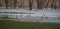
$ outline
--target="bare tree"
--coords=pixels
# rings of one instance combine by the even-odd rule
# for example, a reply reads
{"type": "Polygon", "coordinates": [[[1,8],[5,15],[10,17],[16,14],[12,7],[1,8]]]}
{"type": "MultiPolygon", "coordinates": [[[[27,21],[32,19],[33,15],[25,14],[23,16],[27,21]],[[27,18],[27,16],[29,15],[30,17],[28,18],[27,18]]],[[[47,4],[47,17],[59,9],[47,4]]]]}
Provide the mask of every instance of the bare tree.
{"type": "Polygon", "coordinates": [[[0,8],[2,5],[0,1],[0,3],[0,8]]]}
{"type": "Polygon", "coordinates": [[[57,8],[56,4],[56,0],[51,0],[51,8],[52,8],[56,9],[57,8]]]}
{"type": "Polygon", "coordinates": [[[20,0],[20,4],[19,8],[22,8],[22,0],[20,0]]]}
{"type": "Polygon", "coordinates": [[[32,10],[32,8],[33,0],[29,0],[29,9],[32,10]]]}
{"type": "Polygon", "coordinates": [[[60,0],[59,0],[59,4],[60,2],[60,0]]]}
{"type": "Polygon", "coordinates": [[[7,10],[8,7],[8,0],[5,0],[5,6],[7,10]]]}
{"type": "Polygon", "coordinates": [[[12,6],[12,1],[14,0],[8,0],[9,7],[11,8],[12,6]]]}
{"type": "Polygon", "coordinates": [[[15,7],[16,9],[16,6],[17,0],[13,0],[14,9],[15,7]]]}
{"type": "Polygon", "coordinates": [[[46,0],[45,7],[46,9],[48,7],[49,3],[50,0],[46,0]]]}
{"type": "Polygon", "coordinates": [[[38,9],[42,9],[42,1],[44,0],[36,0],[37,2],[37,7],[38,9]]]}
{"type": "Polygon", "coordinates": [[[57,0],[52,0],[54,1],[53,4],[54,9],[56,9],[57,8],[56,3],[57,0]]]}
{"type": "Polygon", "coordinates": [[[53,4],[54,0],[52,0],[51,3],[51,8],[53,8],[53,4]]]}

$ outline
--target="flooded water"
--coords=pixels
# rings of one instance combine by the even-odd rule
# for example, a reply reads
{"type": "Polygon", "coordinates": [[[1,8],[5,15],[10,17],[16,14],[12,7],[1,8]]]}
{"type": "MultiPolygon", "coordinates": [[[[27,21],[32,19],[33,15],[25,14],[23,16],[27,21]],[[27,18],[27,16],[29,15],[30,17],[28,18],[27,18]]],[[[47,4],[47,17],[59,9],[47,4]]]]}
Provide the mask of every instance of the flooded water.
{"type": "Polygon", "coordinates": [[[26,21],[39,22],[49,22],[54,23],[59,22],[60,24],[60,10],[57,9],[57,10],[52,9],[50,10],[45,9],[47,10],[42,10],[32,11],[34,10],[30,11],[32,10],[19,9],[0,9],[0,12],[22,12],[31,13],[35,13],[33,14],[28,14],[30,15],[26,14],[16,14],[6,13],[3,15],[9,15],[7,16],[13,18],[17,18],[17,20],[19,20],[23,21],[23,20],[26,21]],[[21,15],[22,15],[22,16],[21,17],[21,15]],[[21,20],[21,19],[22,19],[22,20],[21,20]]]}

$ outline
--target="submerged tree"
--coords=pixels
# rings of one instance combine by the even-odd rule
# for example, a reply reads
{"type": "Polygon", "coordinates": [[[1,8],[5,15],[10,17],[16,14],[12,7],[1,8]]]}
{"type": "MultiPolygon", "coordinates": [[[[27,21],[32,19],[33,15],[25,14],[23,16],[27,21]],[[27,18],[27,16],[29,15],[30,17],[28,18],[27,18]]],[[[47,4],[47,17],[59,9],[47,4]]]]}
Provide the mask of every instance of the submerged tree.
{"type": "Polygon", "coordinates": [[[8,0],[5,0],[5,7],[8,8],[8,0]]]}

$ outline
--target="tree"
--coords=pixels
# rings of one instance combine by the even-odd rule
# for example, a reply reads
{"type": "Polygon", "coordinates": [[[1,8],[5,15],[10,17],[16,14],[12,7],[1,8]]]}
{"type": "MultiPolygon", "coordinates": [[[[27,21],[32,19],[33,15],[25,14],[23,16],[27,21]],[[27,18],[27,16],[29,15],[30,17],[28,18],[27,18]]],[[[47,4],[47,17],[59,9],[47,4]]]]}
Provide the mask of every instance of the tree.
{"type": "Polygon", "coordinates": [[[60,0],[59,0],[59,4],[60,2],[60,0]]]}
{"type": "Polygon", "coordinates": [[[2,5],[0,1],[0,3],[0,8],[2,5]]]}
{"type": "Polygon", "coordinates": [[[17,0],[13,0],[14,9],[15,7],[16,9],[16,6],[17,0]]]}
{"type": "Polygon", "coordinates": [[[19,8],[22,8],[22,0],[20,0],[20,4],[19,8]]]}
{"type": "Polygon", "coordinates": [[[14,0],[8,0],[9,4],[10,9],[12,6],[12,1],[14,0]]]}
{"type": "Polygon", "coordinates": [[[49,5],[49,1],[52,1],[50,0],[46,0],[45,7],[46,9],[49,5]]]}
{"type": "Polygon", "coordinates": [[[5,0],[5,6],[7,10],[8,7],[8,0],[5,0]]]}
{"type": "Polygon", "coordinates": [[[44,0],[36,0],[37,2],[37,7],[38,9],[42,9],[42,1],[44,0]]]}
{"type": "Polygon", "coordinates": [[[29,9],[32,10],[32,8],[33,0],[29,0],[29,9]]]}

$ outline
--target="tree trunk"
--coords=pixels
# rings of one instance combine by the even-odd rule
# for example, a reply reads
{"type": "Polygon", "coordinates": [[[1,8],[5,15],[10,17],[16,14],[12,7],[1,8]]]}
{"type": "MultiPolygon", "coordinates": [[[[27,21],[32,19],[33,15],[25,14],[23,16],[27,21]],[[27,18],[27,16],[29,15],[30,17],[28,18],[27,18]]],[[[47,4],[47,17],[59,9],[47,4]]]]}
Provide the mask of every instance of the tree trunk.
{"type": "Polygon", "coordinates": [[[5,0],[5,6],[7,10],[8,8],[8,0],[5,0]]]}
{"type": "Polygon", "coordinates": [[[33,1],[31,0],[29,0],[29,9],[32,10],[32,5],[33,1]]]}
{"type": "Polygon", "coordinates": [[[36,0],[37,2],[37,9],[39,9],[39,2],[40,1],[36,0]]]}
{"type": "Polygon", "coordinates": [[[36,0],[37,2],[37,7],[38,9],[42,9],[42,0],[36,0]]]}
{"type": "Polygon", "coordinates": [[[46,9],[49,5],[49,0],[46,0],[45,7],[46,9]]]}
{"type": "Polygon", "coordinates": [[[17,0],[13,0],[14,8],[16,8],[16,6],[17,0]]]}

